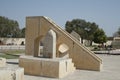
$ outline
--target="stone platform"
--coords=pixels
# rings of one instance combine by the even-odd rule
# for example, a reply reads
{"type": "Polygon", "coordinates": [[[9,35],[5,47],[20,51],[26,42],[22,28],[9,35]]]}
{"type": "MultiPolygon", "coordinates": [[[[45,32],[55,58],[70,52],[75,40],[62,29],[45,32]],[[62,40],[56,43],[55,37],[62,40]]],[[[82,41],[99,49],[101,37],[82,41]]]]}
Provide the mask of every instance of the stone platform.
{"type": "Polygon", "coordinates": [[[0,80],[24,80],[24,69],[19,67],[1,67],[0,70],[0,80]]]}
{"type": "Polygon", "coordinates": [[[4,58],[0,58],[0,80],[24,80],[24,69],[19,67],[13,67],[15,66],[8,67],[6,64],[6,59],[4,58]]]}
{"type": "Polygon", "coordinates": [[[30,56],[20,56],[19,62],[19,66],[24,68],[25,72],[25,74],[35,75],[40,76],[52,77],[57,78],[61,78],[67,75],[75,70],[74,64],[72,63],[72,59],[54,58],[56,59],[45,58],[41,58],[30,56]]]}
{"type": "Polygon", "coordinates": [[[0,56],[0,67],[5,67],[6,63],[6,59],[5,58],[1,58],[0,56]]]}

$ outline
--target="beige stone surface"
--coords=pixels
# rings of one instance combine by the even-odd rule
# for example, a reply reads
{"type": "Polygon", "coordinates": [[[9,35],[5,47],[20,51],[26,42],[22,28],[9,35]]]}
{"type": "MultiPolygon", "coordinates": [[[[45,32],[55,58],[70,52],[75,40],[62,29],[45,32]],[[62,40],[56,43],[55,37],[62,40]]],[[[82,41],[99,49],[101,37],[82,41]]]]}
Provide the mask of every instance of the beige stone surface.
{"type": "Polygon", "coordinates": [[[2,67],[4,68],[0,68],[0,80],[24,80],[24,69],[23,68],[13,67],[2,67]]]}
{"type": "Polygon", "coordinates": [[[46,17],[42,16],[37,16],[33,17],[27,17],[26,20],[26,49],[25,56],[21,56],[19,60],[19,66],[24,68],[25,72],[25,74],[27,74],[39,76],[45,76],[50,77],[61,78],[71,73],[76,69],[74,68],[89,70],[93,70],[100,71],[102,63],[102,60],[98,57],[91,51],[88,49],[83,45],[74,37],[61,28],[57,25],[50,19],[46,17]],[[43,51],[40,51],[40,43],[43,43],[43,51]],[[42,57],[40,52],[42,52],[43,56],[42,57]]]}
{"type": "Polygon", "coordinates": [[[43,57],[48,58],[56,58],[56,34],[53,30],[49,30],[46,36],[45,37],[44,41],[43,42],[43,57]]]}
{"type": "Polygon", "coordinates": [[[39,58],[31,56],[21,56],[19,60],[19,65],[20,67],[24,67],[25,71],[25,74],[28,74],[40,76],[45,76],[50,77],[61,78],[67,75],[68,74],[69,74],[74,71],[75,71],[75,68],[73,62],[72,64],[72,59],[64,59],[58,58],[54,59],[44,58],[39,58]]]}
{"type": "Polygon", "coordinates": [[[70,34],[74,37],[81,43],[81,38],[79,34],[74,31],[73,30],[70,34]]]}
{"type": "Polygon", "coordinates": [[[61,44],[59,47],[59,51],[62,53],[64,53],[68,52],[69,48],[66,44],[61,44]]]}
{"type": "Polygon", "coordinates": [[[27,17],[26,20],[26,55],[37,56],[38,56],[39,52],[39,45],[40,41],[44,38],[48,31],[51,29],[55,32],[57,36],[56,47],[56,57],[60,57],[62,58],[67,55],[68,55],[69,58],[72,58],[73,63],[74,63],[76,68],[83,69],[91,70],[95,70],[99,71],[101,69],[102,61],[99,57],[96,56],[93,52],[89,50],[83,45],[79,43],[80,42],[64,30],[62,29],[57,25],[50,19],[46,17],[42,16],[35,16],[33,17],[27,17]],[[68,46],[69,48],[69,50],[67,50],[67,53],[61,54],[62,51],[59,51],[59,48],[61,44],[64,44],[68,46]]]}
{"type": "Polygon", "coordinates": [[[0,67],[5,67],[6,65],[6,59],[4,58],[0,58],[0,67]]]}

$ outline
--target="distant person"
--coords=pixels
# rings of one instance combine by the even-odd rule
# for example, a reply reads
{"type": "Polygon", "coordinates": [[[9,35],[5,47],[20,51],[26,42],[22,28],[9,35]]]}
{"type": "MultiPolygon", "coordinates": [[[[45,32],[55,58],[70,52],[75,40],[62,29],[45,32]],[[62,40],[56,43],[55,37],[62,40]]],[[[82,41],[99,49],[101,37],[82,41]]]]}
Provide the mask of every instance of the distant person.
{"type": "Polygon", "coordinates": [[[24,45],[24,41],[23,42],[22,40],[21,45],[24,45]]]}

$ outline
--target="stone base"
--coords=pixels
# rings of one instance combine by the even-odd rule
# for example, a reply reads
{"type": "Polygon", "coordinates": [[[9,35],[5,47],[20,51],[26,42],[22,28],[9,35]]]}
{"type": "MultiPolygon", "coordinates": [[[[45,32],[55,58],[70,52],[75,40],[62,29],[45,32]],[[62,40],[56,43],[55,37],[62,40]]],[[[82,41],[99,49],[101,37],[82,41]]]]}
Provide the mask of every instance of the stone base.
{"type": "Polygon", "coordinates": [[[0,68],[0,80],[24,80],[24,70],[25,69],[21,68],[16,67],[18,68],[12,67],[4,67],[0,68]]]}
{"type": "Polygon", "coordinates": [[[53,59],[45,58],[40,58],[29,56],[21,56],[19,60],[19,66],[24,68],[26,74],[41,76],[51,77],[60,78],[61,78],[67,75],[75,70],[74,64],[72,63],[72,59],[63,59],[57,58],[53,59]]]}
{"type": "Polygon", "coordinates": [[[6,59],[4,58],[0,58],[0,67],[5,67],[6,65],[6,59]]]}

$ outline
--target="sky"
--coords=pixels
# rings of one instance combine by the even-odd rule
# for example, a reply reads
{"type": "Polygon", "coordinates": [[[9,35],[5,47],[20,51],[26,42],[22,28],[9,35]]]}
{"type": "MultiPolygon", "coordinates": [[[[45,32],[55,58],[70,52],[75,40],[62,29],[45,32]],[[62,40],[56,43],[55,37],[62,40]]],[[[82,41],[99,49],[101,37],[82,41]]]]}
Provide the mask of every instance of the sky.
{"type": "Polygon", "coordinates": [[[113,36],[113,32],[114,34],[118,29],[120,26],[120,0],[0,0],[0,16],[4,16],[10,19],[17,20],[19,24],[20,29],[21,28],[25,27],[25,18],[28,16],[46,16],[50,18],[56,23],[64,29],[66,21],[70,21],[74,19],[83,19],[90,22],[95,22],[98,26],[99,24],[99,28],[102,28],[105,32],[107,36],[113,36]]]}

